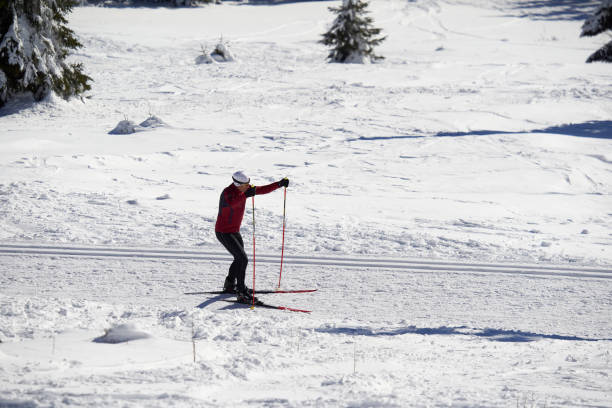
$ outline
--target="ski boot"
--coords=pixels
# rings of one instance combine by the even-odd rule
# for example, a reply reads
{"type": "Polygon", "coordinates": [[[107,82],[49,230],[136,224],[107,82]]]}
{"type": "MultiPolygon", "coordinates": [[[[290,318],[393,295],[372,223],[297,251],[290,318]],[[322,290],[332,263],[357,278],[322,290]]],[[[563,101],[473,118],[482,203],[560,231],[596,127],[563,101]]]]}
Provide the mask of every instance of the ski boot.
{"type": "Polygon", "coordinates": [[[241,288],[236,291],[237,301],[238,303],[251,304],[260,305],[263,303],[256,298],[257,297],[254,298],[252,289],[246,288],[248,287],[244,287],[242,288],[241,288]]]}
{"type": "Polygon", "coordinates": [[[231,294],[235,294],[236,292],[236,287],[235,280],[231,278],[228,275],[225,280],[223,288],[223,292],[226,293],[231,294]]]}

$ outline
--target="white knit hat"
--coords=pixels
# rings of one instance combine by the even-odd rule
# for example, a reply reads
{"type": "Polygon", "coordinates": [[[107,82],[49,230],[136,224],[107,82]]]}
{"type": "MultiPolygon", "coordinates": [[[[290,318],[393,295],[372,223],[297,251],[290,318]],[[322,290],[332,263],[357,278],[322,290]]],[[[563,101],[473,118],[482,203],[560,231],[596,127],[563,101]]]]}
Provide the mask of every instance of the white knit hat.
{"type": "Polygon", "coordinates": [[[232,176],[235,185],[238,186],[244,184],[246,184],[250,182],[250,178],[245,175],[243,171],[236,171],[232,176]]]}

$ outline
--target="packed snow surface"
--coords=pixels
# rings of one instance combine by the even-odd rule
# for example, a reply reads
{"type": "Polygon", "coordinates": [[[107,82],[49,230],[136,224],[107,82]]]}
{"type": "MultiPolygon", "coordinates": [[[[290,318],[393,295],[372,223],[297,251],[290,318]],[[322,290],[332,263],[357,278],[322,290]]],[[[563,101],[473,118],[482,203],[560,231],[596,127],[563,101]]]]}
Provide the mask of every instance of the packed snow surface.
{"type": "MultiPolygon", "coordinates": [[[[292,2],[260,5],[226,4],[184,9],[76,7],[69,22],[85,46],[72,58],[82,62],[94,81],[90,99],[65,101],[53,97],[36,105],[23,96],[0,111],[0,407],[101,406],[257,406],[612,406],[612,209],[612,76],[609,65],[583,63],[603,40],[579,37],[581,24],[600,2],[388,0],[370,2],[374,22],[388,38],[375,52],[387,58],[378,64],[328,64],[328,50],[318,42],[335,16],[326,9],[340,2],[292,2]],[[188,292],[220,289],[229,265],[214,234],[219,195],[235,170],[244,170],[258,186],[287,177],[285,255],[314,261],[283,265],[282,288],[319,289],[315,293],[260,295],[267,303],[312,310],[309,314],[246,307],[225,302],[223,296],[183,295],[188,292]],[[222,36],[234,57],[231,63],[197,64],[203,48],[212,50],[222,36]],[[434,268],[394,268],[388,265],[405,259],[438,262],[434,268]],[[130,121],[136,133],[111,134],[117,123],[130,121]],[[525,273],[544,265],[548,270],[573,268],[576,273],[525,273]],[[208,253],[211,259],[171,256],[180,251],[208,253]],[[157,251],[150,257],[131,256],[126,247],[157,251]],[[107,335],[124,342],[93,342],[107,335]],[[16,255],[15,244],[31,249],[16,255]]],[[[256,264],[256,288],[274,289],[278,282],[282,227],[283,191],[255,197],[256,244],[263,261],[256,264]]],[[[249,200],[242,231],[250,254],[253,211],[249,200]]]]}

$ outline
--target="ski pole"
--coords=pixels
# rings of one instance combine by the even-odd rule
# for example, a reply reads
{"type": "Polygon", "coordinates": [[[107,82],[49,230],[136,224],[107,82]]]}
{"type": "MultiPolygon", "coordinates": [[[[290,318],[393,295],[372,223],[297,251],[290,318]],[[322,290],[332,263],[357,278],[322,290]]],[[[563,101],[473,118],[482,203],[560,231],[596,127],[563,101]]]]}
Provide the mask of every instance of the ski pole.
{"type": "Polygon", "coordinates": [[[253,285],[252,304],[251,309],[254,309],[255,301],[255,208],[254,195],[252,196],[253,218],[253,285]]]}
{"type": "Polygon", "coordinates": [[[286,201],[287,189],[285,186],[284,193],[283,215],[283,222],[282,239],[281,256],[280,269],[278,286],[277,290],[279,290],[281,286],[282,270],[283,266],[284,250],[285,230],[286,208],[286,201]]]}

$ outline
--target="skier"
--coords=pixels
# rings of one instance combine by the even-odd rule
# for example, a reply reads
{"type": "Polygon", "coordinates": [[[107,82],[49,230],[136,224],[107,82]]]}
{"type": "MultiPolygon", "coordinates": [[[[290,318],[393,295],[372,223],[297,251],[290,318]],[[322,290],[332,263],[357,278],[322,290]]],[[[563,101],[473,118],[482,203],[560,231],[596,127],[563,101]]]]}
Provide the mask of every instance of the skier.
{"type": "Polygon", "coordinates": [[[248,260],[244,247],[243,239],[239,231],[244,214],[247,197],[269,193],[281,187],[288,187],[289,183],[288,178],[263,186],[250,186],[250,179],[241,171],[237,171],[232,175],[233,183],[224,189],[220,196],[219,209],[215,227],[215,232],[218,239],[234,258],[224,283],[223,291],[227,293],[236,293],[238,302],[249,303],[253,300],[253,291],[245,286],[245,276],[248,260]]]}

